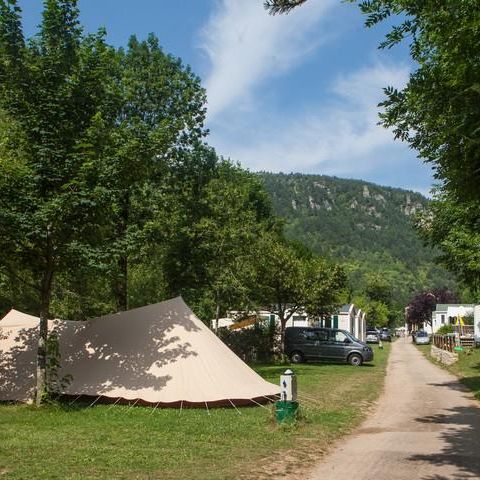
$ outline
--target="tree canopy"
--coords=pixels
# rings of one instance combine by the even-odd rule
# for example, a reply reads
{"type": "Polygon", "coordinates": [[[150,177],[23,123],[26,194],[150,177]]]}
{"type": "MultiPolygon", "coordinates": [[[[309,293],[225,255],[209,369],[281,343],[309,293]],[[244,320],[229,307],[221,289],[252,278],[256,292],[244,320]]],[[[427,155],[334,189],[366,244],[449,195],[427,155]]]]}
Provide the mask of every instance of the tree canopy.
{"type": "Polygon", "coordinates": [[[265,306],[280,318],[282,334],[288,320],[298,313],[305,312],[317,319],[329,316],[337,309],[341,302],[341,294],[345,286],[346,276],[341,267],[316,256],[295,244],[284,240],[276,233],[271,233],[263,236],[259,244],[258,254],[260,258],[258,265],[258,283],[265,306]]]}
{"type": "Polygon", "coordinates": [[[457,303],[458,299],[457,295],[447,289],[443,288],[419,293],[409,302],[405,309],[405,318],[406,322],[412,325],[432,325],[432,313],[435,309],[438,303],[457,303]]]}
{"type": "Polygon", "coordinates": [[[109,94],[104,74],[110,67],[112,51],[105,43],[103,31],[93,35],[83,35],[78,20],[78,11],[75,1],[46,1],[39,33],[27,43],[23,36],[19,9],[14,1],[1,0],[0,5],[0,113],[2,120],[0,159],[0,186],[1,192],[0,224],[2,228],[0,251],[3,266],[13,277],[39,292],[40,333],[37,380],[37,403],[43,393],[45,374],[47,325],[54,279],[57,273],[75,264],[96,237],[97,227],[95,216],[105,197],[105,192],[98,180],[98,167],[93,162],[92,145],[98,143],[97,151],[102,149],[100,120],[108,121],[108,113],[105,108],[109,94]]]}

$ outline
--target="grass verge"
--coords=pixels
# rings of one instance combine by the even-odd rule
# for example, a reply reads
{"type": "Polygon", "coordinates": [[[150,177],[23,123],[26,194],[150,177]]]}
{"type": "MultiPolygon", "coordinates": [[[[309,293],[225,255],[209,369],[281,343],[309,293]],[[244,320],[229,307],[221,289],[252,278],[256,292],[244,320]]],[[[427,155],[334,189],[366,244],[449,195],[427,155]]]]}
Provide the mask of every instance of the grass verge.
{"type": "MultiPolygon", "coordinates": [[[[275,426],[272,408],[251,407],[239,409],[240,414],[233,409],[191,410],[158,409],[154,411],[150,408],[100,405],[89,408],[79,405],[69,407],[65,405],[45,406],[39,410],[26,405],[0,405],[0,478],[12,480],[34,479],[38,480],[149,479],[177,480],[191,478],[198,480],[281,478],[315,460],[338,438],[359,424],[382,390],[390,345],[386,345],[384,350],[375,349],[375,363],[358,368],[346,365],[308,364],[291,366],[298,378],[302,418],[293,426],[275,426]]],[[[277,383],[280,375],[288,366],[262,366],[255,368],[267,380],[277,383]]]]}
{"type": "Polygon", "coordinates": [[[473,392],[474,396],[480,401],[480,349],[465,349],[464,351],[458,352],[458,361],[452,365],[448,366],[442,364],[434,359],[430,354],[431,345],[417,345],[417,348],[431,361],[437,365],[449,371],[459,377],[460,382],[473,392]]]}

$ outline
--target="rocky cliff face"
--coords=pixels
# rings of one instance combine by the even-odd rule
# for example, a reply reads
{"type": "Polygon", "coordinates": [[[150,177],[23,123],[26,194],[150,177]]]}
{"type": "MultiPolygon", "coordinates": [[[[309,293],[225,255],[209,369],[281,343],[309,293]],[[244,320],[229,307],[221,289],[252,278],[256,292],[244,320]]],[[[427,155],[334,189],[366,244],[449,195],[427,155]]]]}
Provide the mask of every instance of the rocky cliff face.
{"type": "Polygon", "coordinates": [[[333,177],[295,174],[278,174],[262,173],[261,175],[270,194],[276,211],[280,215],[288,219],[317,218],[319,222],[319,231],[323,230],[320,222],[329,218],[334,218],[336,224],[339,228],[347,223],[355,230],[376,230],[402,228],[407,227],[411,232],[411,225],[408,218],[422,212],[428,203],[427,199],[418,193],[381,186],[361,181],[341,179],[333,177]]]}
{"type": "Polygon", "coordinates": [[[316,175],[259,173],[271,197],[275,212],[285,219],[285,232],[287,236],[304,244],[314,251],[338,262],[348,264],[348,270],[353,273],[352,282],[355,287],[364,272],[373,271],[383,273],[393,279],[392,283],[401,291],[400,297],[407,299],[411,293],[433,285],[452,285],[452,277],[434,263],[434,252],[423,246],[413,227],[415,216],[425,210],[429,200],[416,192],[376,185],[368,182],[316,175]]]}
{"type": "Polygon", "coordinates": [[[300,241],[319,253],[335,255],[341,258],[353,258],[358,251],[385,252],[394,258],[404,261],[410,261],[415,258],[431,258],[431,254],[423,247],[412,226],[413,216],[424,211],[429,201],[419,193],[377,185],[361,181],[316,175],[260,173],[260,175],[271,197],[276,213],[286,219],[286,231],[287,235],[300,241]]]}

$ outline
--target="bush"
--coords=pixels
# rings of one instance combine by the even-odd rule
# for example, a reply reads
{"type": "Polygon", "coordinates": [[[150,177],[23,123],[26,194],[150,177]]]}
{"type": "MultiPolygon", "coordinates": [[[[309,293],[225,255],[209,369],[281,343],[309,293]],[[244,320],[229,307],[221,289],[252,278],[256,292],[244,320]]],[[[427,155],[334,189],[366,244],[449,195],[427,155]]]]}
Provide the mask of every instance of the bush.
{"type": "Polygon", "coordinates": [[[274,354],[276,350],[277,335],[274,328],[257,324],[252,327],[239,330],[230,330],[226,328],[222,328],[218,330],[218,337],[241,358],[247,363],[256,362],[271,362],[274,358],[274,354]]]}
{"type": "Polygon", "coordinates": [[[440,327],[436,333],[439,334],[445,335],[446,334],[454,333],[453,326],[451,325],[442,325],[444,326],[440,327]]]}

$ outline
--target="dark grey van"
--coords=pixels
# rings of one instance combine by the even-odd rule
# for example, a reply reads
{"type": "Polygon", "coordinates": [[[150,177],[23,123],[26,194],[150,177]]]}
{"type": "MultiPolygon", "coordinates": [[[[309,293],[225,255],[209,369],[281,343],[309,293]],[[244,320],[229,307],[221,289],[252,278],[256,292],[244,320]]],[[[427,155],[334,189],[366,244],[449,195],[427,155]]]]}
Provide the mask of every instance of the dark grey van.
{"type": "Polygon", "coordinates": [[[290,358],[293,363],[299,363],[310,360],[316,360],[342,362],[350,363],[351,365],[358,366],[364,362],[373,361],[373,352],[371,347],[357,339],[348,332],[344,330],[324,328],[306,327],[289,327],[285,329],[285,352],[290,358]]]}

